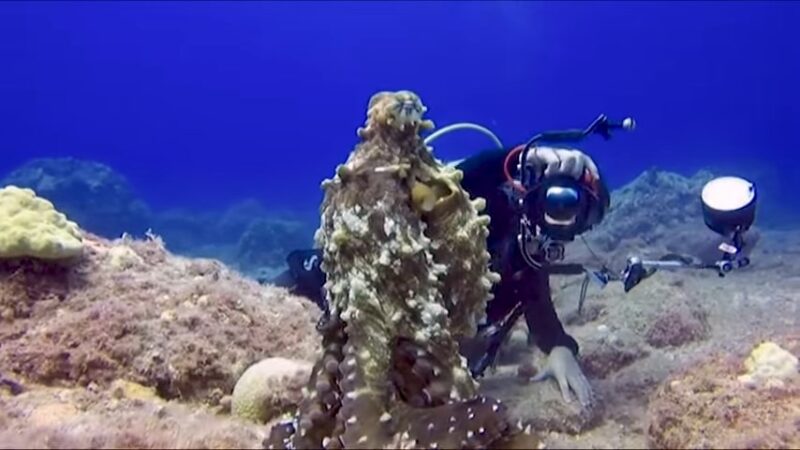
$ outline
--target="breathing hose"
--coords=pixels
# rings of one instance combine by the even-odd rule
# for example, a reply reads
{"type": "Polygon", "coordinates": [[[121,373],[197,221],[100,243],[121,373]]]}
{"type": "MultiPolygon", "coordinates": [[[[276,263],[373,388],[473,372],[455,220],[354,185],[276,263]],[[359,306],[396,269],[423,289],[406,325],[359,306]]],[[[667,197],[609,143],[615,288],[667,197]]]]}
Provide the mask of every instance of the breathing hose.
{"type": "Polygon", "coordinates": [[[435,140],[451,132],[459,130],[470,129],[480,132],[489,137],[499,149],[503,150],[504,148],[502,143],[498,137],[490,130],[480,125],[464,122],[466,123],[457,123],[446,126],[440,129],[428,136],[424,139],[424,144],[428,145],[435,140]]]}

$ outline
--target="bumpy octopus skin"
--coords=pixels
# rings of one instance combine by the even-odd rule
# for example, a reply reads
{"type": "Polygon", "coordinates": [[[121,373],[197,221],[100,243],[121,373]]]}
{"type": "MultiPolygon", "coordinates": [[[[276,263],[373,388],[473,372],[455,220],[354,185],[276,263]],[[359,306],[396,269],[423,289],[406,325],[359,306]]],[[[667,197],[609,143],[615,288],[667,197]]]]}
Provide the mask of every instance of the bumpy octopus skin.
{"type": "Polygon", "coordinates": [[[482,314],[496,275],[488,271],[485,243],[487,217],[477,216],[483,201],[472,201],[458,185],[459,172],[443,173],[443,166],[431,156],[417,132],[433,126],[421,116],[426,110],[413,92],[377,93],[370,101],[367,123],[358,133],[362,140],[334,178],[323,183],[326,193],[317,241],[324,251],[323,268],[328,278],[326,288],[331,316],[321,329],[324,353],[315,365],[296,417],[273,427],[263,446],[272,448],[537,448],[540,442],[520,423],[513,425],[502,402],[477,395],[477,386],[458,351],[457,337],[472,332],[476,318],[482,314]]]}

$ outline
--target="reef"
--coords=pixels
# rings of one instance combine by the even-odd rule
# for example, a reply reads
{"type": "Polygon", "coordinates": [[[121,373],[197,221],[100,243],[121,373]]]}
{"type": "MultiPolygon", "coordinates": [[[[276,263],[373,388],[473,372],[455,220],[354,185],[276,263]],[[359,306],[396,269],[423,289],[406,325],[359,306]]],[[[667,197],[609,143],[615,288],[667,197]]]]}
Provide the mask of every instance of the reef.
{"type": "Polygon", "coordinates": [[[14,186],[8,186],[0,190],[0,258],[35,258],[51,261],[71,260],[80,256],[83,250],[82,236],[76,223],[68,220],[64,214],[56,211],[52,203],[36,195],[33,190],[14,186]]]}
{"type": "Polygon", "coordinates": [[[217,259],[253,278],[269,278],[283,270],[286,256],[290,251],[311,246],[318,217],[301,217],[296,213],[268,210],[257,199],[245,199],[222,210],[192,210],[183,208],[163,210],[152,209],[143,199],[139,198],[126,177],[108,165],[95,161],[72,158],[35,158],[16,168],[4,177],[0,186],[13,186],[33,190],[78,224],[84,230],[108,239],[113,239],[125,234],[143,237],[149,230],[163,237],[170,251],[185,256],[217,259]]]}
{"type": "Polygon", "coordinates": [[[264,435],[262,426],[217,413],[212,408],[163,400],[143,386],[128,382],[118,382],[107,389],[94,386],[90,388],[28,385],[29,390],[17,395],[8,395],[0,388],[0,449],[117,449],[126,448],[159,449],[179,448],[188,449],[232,449],[256,448],[264,435]]]}
{"type": "Polygon", "coordinates": [[[214,260],[182,258],[168,253],[161,238],[149,233],[144,240],[125,236],[111,241],[88,232],[31,190],[11,186],[0,189],[0,366],[0,448],[255,448],[264,440],[264,425],[257,422],[296,408],[301,390],[320,348],[315,326],[319,316],[318,308],[282,289],[257,284],[214,260]],[[294,380],[283,380],[292,367],[303,373],[294,380]]]}
{"type": "Polygon", "coordinates": [[[287,254],[294,249],[308,248],[311,236],[306,234],[306,228],[302,223],[288,220],[258,218],[251,221],[240,237],[236,249],[236,262],[238,267],[245,272],[250,273],[260,268],[269,268],[282,267],[285,263],[287,254]]]}
{"type": "Polygon", "coordinates": [[[611,193],[611,205],[608,213],[601,224],[587,234],[597,246],[604,251],[614,250],[626,239],[636,239],[640,245],[652,245],[657,242],[666,244],[674,235],[676,228],[692,227],[702,230],[702,207],[700,199],[700,193],[704,184],[713,178],[713,174],[701,170],[691,177],[687,177],[653,168],[643,173],[630,183],[611,193]]]}
{"type": "Polygon", "coordinates": [[[2,181],[2,185],[12,185],[32,189],[39,195],[51,201],[58,209],[81,225],[83,229],[107,238],[117,238],[125,232],[142,234],[151,226],[153,215],[148,205],[137,197],[134,190],[126,178],[105,164],[93,161],[86,161],[73,158],[36,158],[10,172],[2,181]]]}
{"type": "Polygon", "coordinates": [[[157,236],[138,241],[127,237],[110,241],[83,231],[81,257],[69,265],[30,258],[8,258],[0,260],[0,366],[3,376],[10,379],[56,386],[107,386],[116,379],[126,379],[154,389],[161,398],[213,403],[230,394],[237,380],[248,366],[266,357],[287,357],[311,361],[316,357],[318,342],[314,327],[319,315],[315,306],[280,289],[245,279],[216,261],[176,257],[168,253],[157,236]]]}
{"type": "Polygon", "coordinates": [[[486,204],[482,199],[472,199],[460,186],[461,173],[437,160],[423,142],[419,132],[433,128],[433,123],[422,118],[426,109],[414,92],[380,92],[370,99],[366,125],[357,131],[361,139],[345,163],[337,167],[336,176],[323,182],[324,196],[320,226],[315,237],[324,254],[323,270],[327,273],[326,292],[332,314],[322,330],[324,354],[314,366],[298,415],[273,427],[264,445],[269,448],[431,448],[538,447],[538,440],[519,424],[512,424],[503,403],[480,395],[459,352],[458,339],[474,333],[498,276],[488,270],[489,255],[485,243],[489,218],[479,214],[486,204]]]}
{"type": "Polygon", "coordinates": [[[797,427],[800,422],[800,378],[797,355],[800,348],[800,339],[788,336],[778,340],[788,348],[784,349],[774,342],[766,342],[756,346],[744,362],[732,355],[725,356],[717,354],[687,369],[677,373],[664,382],[654,394],[649,407],[649,423],[648,433],[651,446],[655,448],[799,448],[800,434],[797,427]]]}

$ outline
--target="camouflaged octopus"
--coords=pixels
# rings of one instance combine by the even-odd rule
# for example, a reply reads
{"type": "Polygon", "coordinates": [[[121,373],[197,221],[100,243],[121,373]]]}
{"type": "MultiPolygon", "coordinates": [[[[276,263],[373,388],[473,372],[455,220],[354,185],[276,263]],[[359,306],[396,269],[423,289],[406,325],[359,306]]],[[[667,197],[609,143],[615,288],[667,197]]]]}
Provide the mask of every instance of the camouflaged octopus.
{"type": "Polygon", "coordinates": [[[434,126],[422,117],[426,109],[414,92],[381,92],[371,97],[366,125],[357,131],[361,141],[332,180],[325,180],[321,224],[314,239],[322,250],[330,317],[322,328],[324,353],[315,366],[296,418],[274,426],[264,445],[268,448],[537,448],[539,441],[518,423],[512,425],[502,402],[477,395],[477,386],[458,350],[458,338],[472,335],[499,276],[490,271],[486,243],[488,216],[478,214],[486,207],[482,199],[472,199],[459,185],[462,173],[437,161],[418,133],[434,126]]]}

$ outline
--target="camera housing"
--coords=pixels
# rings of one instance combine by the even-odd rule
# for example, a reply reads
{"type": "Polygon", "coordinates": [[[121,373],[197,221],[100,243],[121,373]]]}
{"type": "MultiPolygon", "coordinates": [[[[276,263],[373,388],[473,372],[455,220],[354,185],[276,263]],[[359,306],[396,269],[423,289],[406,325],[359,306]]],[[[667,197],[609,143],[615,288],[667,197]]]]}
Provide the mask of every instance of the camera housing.
{"type": "Polygon", "coordinates": [[[568,242],[591,228],[594,224],[592,211],[597,208],[598,199],[584,184],[568,176],[560,176],[546,179],[529,192],[524,199],[525,213],[532,223],[538,226],[540,232],[551,240],[568,242]]]}

